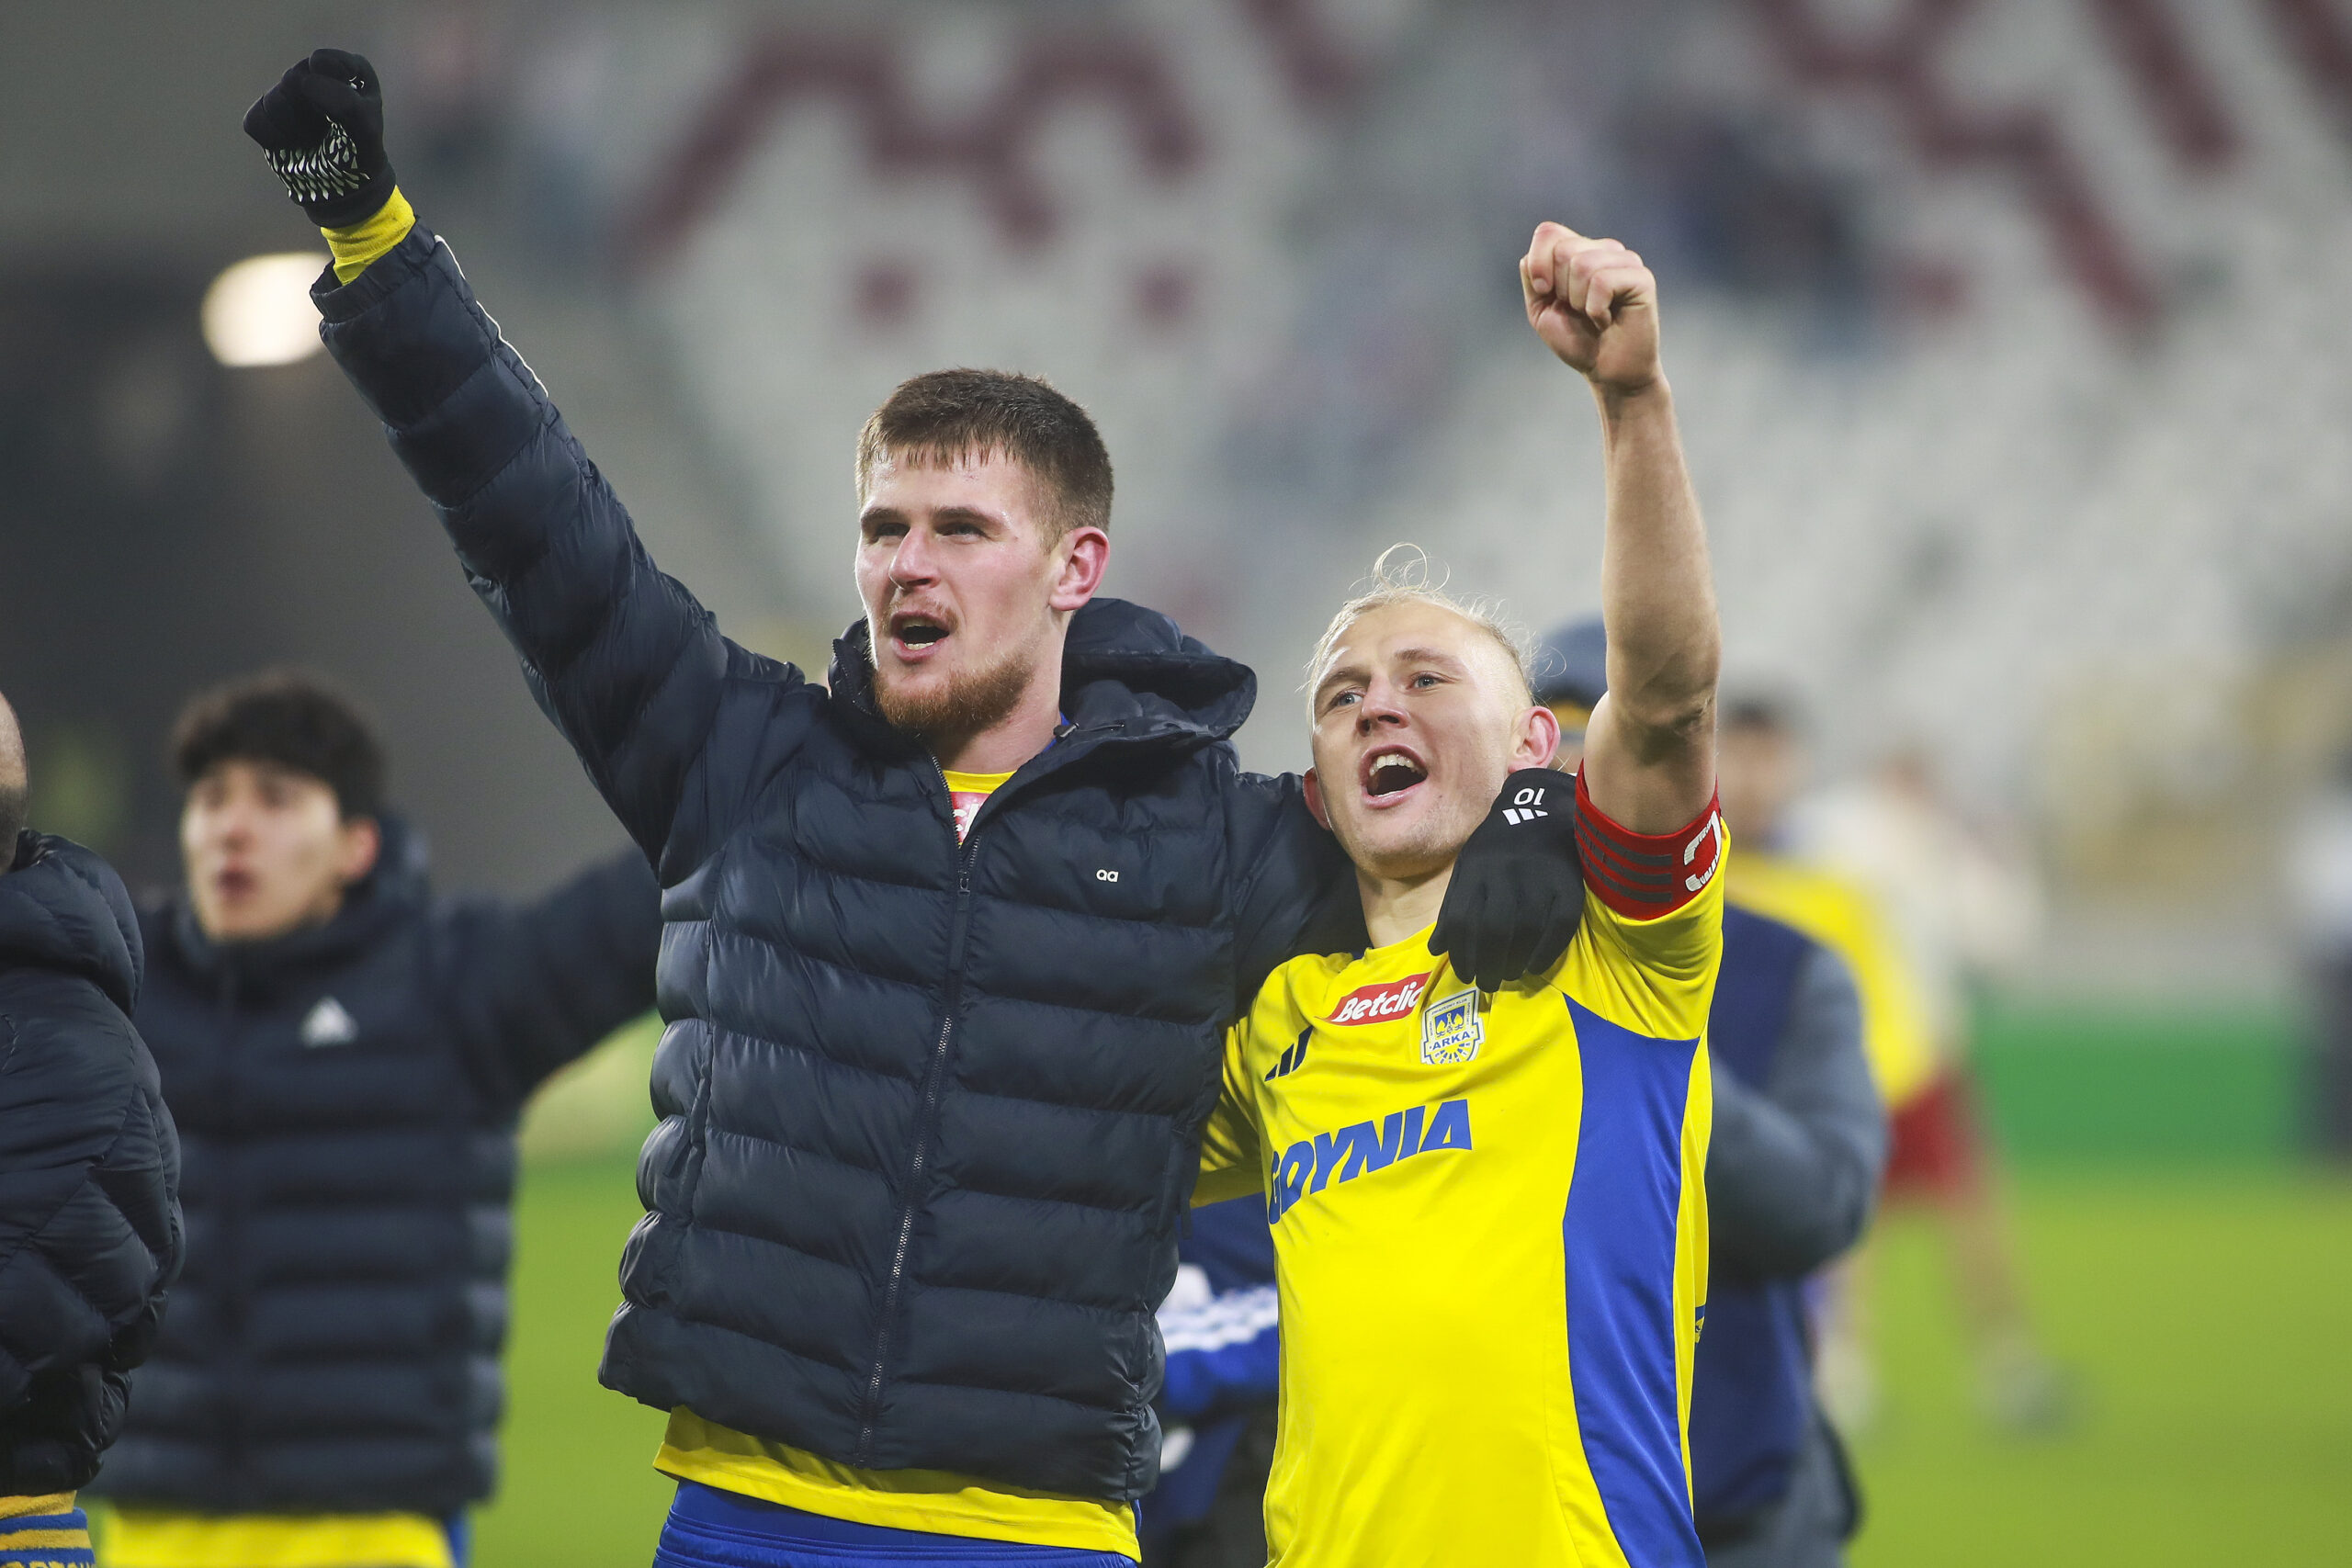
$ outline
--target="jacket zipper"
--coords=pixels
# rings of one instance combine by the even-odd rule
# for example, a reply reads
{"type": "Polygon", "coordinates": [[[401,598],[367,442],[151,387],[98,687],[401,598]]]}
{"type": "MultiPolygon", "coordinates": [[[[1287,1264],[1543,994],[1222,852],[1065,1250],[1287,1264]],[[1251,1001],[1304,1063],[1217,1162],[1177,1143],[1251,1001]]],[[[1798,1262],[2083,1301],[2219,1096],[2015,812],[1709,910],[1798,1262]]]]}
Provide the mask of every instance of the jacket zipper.
{"type": "MultiPolygon", "coordinates": [[[[870,1465],[894,1320],[921,1196],[920,1190],[927,1161],[927,1146],[940,1094],[960,997],[963,951],[967,928],[971,869],[979,816],[976,810],[973,823],[958,845],[957,899],[952,923],[943,1021],[925,1078],[924,1093],[914,1131],[913,1147],[897,1239],[881,1309],[860,1435],[853,1465],[870,1465]]],[[[954,800],[944,772],[934,757],[933,761],[948,810],[950,832],[954,831],[954,800]]]]}

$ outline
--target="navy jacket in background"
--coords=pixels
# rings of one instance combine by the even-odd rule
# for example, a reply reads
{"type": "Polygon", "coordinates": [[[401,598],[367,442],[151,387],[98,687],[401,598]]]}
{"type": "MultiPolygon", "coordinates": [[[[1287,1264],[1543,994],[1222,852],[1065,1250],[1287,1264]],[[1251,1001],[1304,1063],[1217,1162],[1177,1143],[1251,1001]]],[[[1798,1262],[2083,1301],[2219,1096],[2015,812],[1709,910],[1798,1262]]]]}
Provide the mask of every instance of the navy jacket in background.
{"type": "Polygon", "coordinates": [[[1178,1285],[1159,1314],[1169,1367],[1159,1408],[1168,1433],[1159,1486],[1140,1506],[1138,1525],[1147,1565],[1182,1551],[1185,1562],[1206,1560],[1259,1567],[1266,1556],[1261,1513],[1272,1443],[1261,1453],[1242,1450],[1253,1417],[1271,1416],[1278,1403],[1280,1359],[1276,1258],[1263,1199],[1252,1195],[1195,1208],[1190,1232],[1181,1244],[1178,1285]],[[1240,1541],[1184,1540],[1222,1504],[1243,1506],[1254,1525],[1240,1541]]]}
{"type": "Polygon", "coordinates": [[[420,842],[389,820],[379,865],[329,921],[267,942],[212,944],[182,898],[142,911],[151,969],[138,1011],[184,1141],[188,1263],[155,1353],[135,1378],[132,1414],[101,1482],[104,1494],[127,1502],[211,1512],[407,1510],[442,1516],[489,1495],[494,1483],[517,1116],[535,1086],[650,1005],[660,930],[657,888],[633,851],[528,905],[432,901],[420,842]]]}
{"type": "Polygon", "coordinates": [[[862,1468],[938,1468],[1088,1498],[1135,1498],[1155,1479],[1162,1348],[1153,1313],[1170,1287],[1204,1123],[1217,1097],[1223,1032],[1348,868],[1305,808],[1298,781],[1243,775],[1227,741],[1253,705],[1255,678],[1146,609],[1097,598],[1069,622],[1059,737],[988,800],[959,846],[944,776],[922,746],[878,717],[863,636],[838,644],[829,691],[725,639],[689,592],[650,562],[621,504],[472,294],[446,245],[421,226],[345,288],[320,279],[324,337],[447,528],[474,586],[521,654],[527,682],[666,886],[655,1131],[639,1167],[647,1215],[630,1239],[601,1377],[616,1390],[862,1468]]]}
{"type": "Polygon", "coordinates": [[[0,877],[0,1496],[73,1491],[89,1483],[124,1416],[129,1371],[149,1352],[181,1253],[177,1143],[151,1059],[128,1015],[141,988],[141,946],[130,899],[113,871],[96,855],[62,839],[25,832],[10,847],[14,869],[0,877]]]}
{"type": "Polygon", "coordinates": [[[1703,1541],[1739,1528],[1782,1499],[1804,1446],[1832,1440],[1815,1406],[1811,1377],[1812,1343],[1804,1294],[1805,1278],[1857,1242],[1867,1223],[1888,1145],[1884,1117],[1862,1052],[1860,1009],[1852,980],[1837,957],[1792,929],[1734,904],[1724,910],[1724,954],[1709,1021],[1709,1051],[1714,1068],[1714,1118],[1706,1177],[1711,1242],[1709,1302],[1694,1367],[1690,1433],[1695,1511],[1703,1541]]]}

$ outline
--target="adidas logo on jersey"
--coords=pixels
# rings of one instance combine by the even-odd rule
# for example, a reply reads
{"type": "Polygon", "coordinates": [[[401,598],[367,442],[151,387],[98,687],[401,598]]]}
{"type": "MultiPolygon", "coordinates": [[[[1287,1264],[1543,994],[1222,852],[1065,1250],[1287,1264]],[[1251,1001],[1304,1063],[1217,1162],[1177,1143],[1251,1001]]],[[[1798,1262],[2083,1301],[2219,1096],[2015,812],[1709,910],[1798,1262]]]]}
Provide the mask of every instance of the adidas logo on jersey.
{"type": "Polygon", "coordinates": [[[1456,1098],[1431,1107],[1418,1106],[1387,1114],[1377,1125],[1368,1121],[1294,1143],[1272,1167],[1269,1180],[1268,1223],[1274,1224],[1306,1197],[1419,1156],[1447,1149],[1470,1150],[1472,1144],[1468,1100],[1456,1098]]]}
{"type": "Polygon", "coordinates": [[[349,1044],[357,1039],[358,1030],[355,1020],[336,999],[330,996],[321,998],[305,1017],[300,1030],[300,1037],[304,1045],[314,1048],[349,1044]]]}
{"type": "Polygon", "coordinates": [[[1350,1026],[1382,1021],[1409,1014],[1418,1005],[1431,976],[1425,973],[1389,982],[1360,987],[1342,998],[1326,1021],[1333,1024],[1350,1026]]]}
{"type": "Polygon", "coordinates": [[[1295,1043],[1284,1051],[1274,1066],[1263,1077],[1263,1081],[1270,1082],[1296,1071],[1304,1066],[1314,1028],[1310,1025],[1301,1031],[1295,1043]]]}

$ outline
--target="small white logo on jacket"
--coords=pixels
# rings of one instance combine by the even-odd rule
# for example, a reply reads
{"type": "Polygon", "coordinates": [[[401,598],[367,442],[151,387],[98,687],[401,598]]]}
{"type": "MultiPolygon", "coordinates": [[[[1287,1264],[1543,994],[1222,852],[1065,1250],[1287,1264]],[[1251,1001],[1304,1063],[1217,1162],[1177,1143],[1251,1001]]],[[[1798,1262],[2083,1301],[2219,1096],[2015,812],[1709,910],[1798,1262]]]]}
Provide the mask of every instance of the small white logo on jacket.
{"type": "Polygon", "coordinates": [[[358,1029],[348,1011],[332,996],[321,998],[310,1011],[300,1026],[300,1036],[305,1046],[320,1047],[349,1044],[357,1038],[358,1029]]]}

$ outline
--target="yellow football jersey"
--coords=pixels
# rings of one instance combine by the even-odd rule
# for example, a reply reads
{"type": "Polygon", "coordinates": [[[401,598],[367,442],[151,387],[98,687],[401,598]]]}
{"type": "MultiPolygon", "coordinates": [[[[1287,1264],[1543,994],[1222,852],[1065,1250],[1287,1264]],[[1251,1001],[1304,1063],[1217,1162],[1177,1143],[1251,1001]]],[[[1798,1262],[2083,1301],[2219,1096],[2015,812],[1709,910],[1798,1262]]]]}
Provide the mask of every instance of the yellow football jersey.
{"type": "Polygon", "coordinates": [[[1849,965],[1861,1004],[1865,1054],[1883,1102],[1891,1111],[1901,1111],[1932,1083],[1942,1069],[1925,1001],[1893,928],[1865,888],[1831,870],[1781,856],[1745,852],[1728,872],[1727,897],[1746,909],[1786,923],[1838,955],[1849,965]]]}
{"type": "Polygon", "coordinates": [[[1281,1425],[1265,1512],[1272,1562],[1283,1568],[1418,1568],[1439,1564],[1703,1566],[1690,1513],[1687,1434],[1692,1354],[1703,1311],[1708,1256],[1703,1175],[1713,1102],[1703,1033],[1721,953],[1723,836],[1712,810],[1691,832],[1647,840],[1618,829],[1579,800],[1589,886],[1581,929],[1561,961],[1543,977],[1483,996],[1429,953],[1427,934],[1363,953],[1300,957],[1276,971],[1228,1038],[1224,1098],[1205,1136],[1200,1202],[1262,1190],[1275,1239],[1283,1341],[1281,1425]]]}

